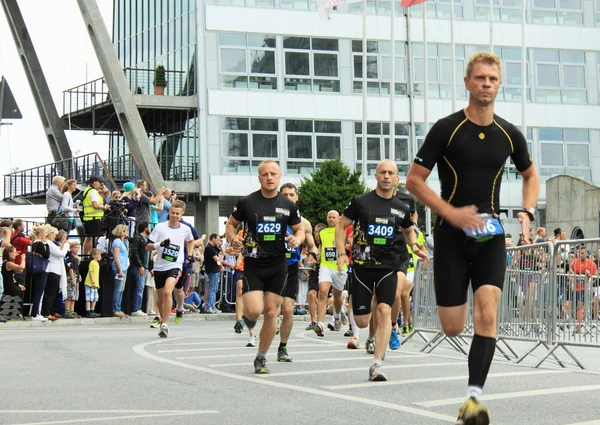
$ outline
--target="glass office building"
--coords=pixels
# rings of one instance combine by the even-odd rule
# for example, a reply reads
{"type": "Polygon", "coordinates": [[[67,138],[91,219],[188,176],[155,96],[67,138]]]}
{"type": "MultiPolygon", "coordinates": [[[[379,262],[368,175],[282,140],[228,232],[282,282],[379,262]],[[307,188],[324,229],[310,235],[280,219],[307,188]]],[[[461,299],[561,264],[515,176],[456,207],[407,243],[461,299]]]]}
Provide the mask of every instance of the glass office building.
{"type": "MultiPolygon", "coordinates": [[[[378,161],[386,157],[395,160],[404,176],[425,135],[424,64],[428,63],[428,123],[453,112],[452,91],[456,90],[456,110],[466,106],[467,96],[463,82],[464,67],[471,53],[490,49],[490,10],[493,14],[493,49],[503,60],[503,84],[497,99],[497,114],[525,129],[530,153],[543,179],[566,173],[600,184],[600,0],[454,0],[454,47],[450,42],[450,1],[442,0],[427,1],[427,59],[424,55],[422,4],[408,9],[395,5],[395,56],[391,58],[390,2],[383,0],[367,1],[367,52],[362,49],[362,3],[338,6],[327,23],[318,17],[313,0],[225,0],[189,1],[115,1],[114,43],[124,68],[154,69],[157,64],[194,76],[193,93],[198,99],[198,111],[186,121],[187,136],[170,143],[170,134],[158,134],[153,138],[159,159],[166,156],[190,166],[194,154],[199,166],[199,193],[228,206],[231,199],[257,190],[256,167],[266,158],[279,160],[284,181],[298,182],[325,160],[339,157],[352,168],[362,168],[366,160],[368,185],[374,186],[373,172],[378,161]],[[367,156],[362,158],[362,61],[367,60],[367,156]],[[395,95],[395,138],[390,140],[390,91],[395,95]],[[395,87],[390,86],[391,61],[395,62],[395,87]],[[526,1],[524,30],[522,1],[526,1]],[[523,43],[525,47],[525,72],[523,76],[523,43]]],[[[521,184],[518,174],[509,161],[500,199],[510,218],[521,206],[521,184]]],[[[430,185],[437,189],[435,172],[430,185]]],[[[545,190],[542,186],[541,205],[543,209],[545,190]]]]}

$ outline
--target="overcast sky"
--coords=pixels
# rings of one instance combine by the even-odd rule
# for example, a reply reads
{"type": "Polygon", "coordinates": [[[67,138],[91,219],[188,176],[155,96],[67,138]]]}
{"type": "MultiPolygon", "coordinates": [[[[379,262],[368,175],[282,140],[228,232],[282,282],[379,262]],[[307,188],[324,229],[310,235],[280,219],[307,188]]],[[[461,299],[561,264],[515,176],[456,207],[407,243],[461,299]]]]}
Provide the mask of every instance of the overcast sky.
{"type": "MultiPolygon", "coordinates": [[[[54,0],[50,1],[28,0],[19,0],[18,2],[59,114],[63,111],[63,90],[79,85],[102,76],[96,57],[88,36],[76,0],[54,0]]],[[[11,169],[17,167],[21,170],[54,162],[42,128],[37,109],[14,43],[3,9],[0,9],[0,75],[5,76],[16,99],[23,116],[22,120],[11,120],[12,126],[0,126],[0,144],[2,151],[0,158],[0,175],[8,174],[11,169]]],[[[84,153],[98,151],[104,159],[107,153],[106,137],[97,136],[81,131],[66,131],[73,152],[80,151],[84,153]]],[[[112,0],[97,0],[110,34],[112,34],[112,0]]]]}

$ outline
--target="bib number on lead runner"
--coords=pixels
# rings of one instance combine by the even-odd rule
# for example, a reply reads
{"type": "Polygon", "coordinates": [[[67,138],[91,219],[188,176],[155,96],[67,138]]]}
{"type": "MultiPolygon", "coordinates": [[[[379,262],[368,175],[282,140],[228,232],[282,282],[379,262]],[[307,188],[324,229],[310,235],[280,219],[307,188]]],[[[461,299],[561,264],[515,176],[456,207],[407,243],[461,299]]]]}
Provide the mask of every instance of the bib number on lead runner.
{"type": "Polygon", "coordinates": [[[256,231],[258,239],[262,241],[275,241],[278,235],[282,233],[282,223],[278,222],[258,222],[256,227],[256,231]]]}
{"type": "Polygon", "coordinates": [[[476,239],[487,238],[497,235],[503,234],[504,230],[498,218],[491,216],[486,215],[482,217],[484,222],[482,227],[477,229],[464,229],[464,231],[468,236],[476,239]]]}

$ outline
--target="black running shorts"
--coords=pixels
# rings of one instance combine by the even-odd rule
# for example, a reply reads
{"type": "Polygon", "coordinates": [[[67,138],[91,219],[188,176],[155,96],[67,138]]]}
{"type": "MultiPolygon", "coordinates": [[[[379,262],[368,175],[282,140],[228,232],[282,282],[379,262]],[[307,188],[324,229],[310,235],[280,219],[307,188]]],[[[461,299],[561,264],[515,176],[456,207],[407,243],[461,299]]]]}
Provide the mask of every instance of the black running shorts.
{"type": "Polygon", "coordinates": [[[452,307],[462,305],[467,302],[469,282],[471,282],[474,294],[482,285],[494,285],[502,290],[504,282],[506,267],[506,253],[505,238],[503,234],[494,236],[491,240],[484,242],[477,242],[472,238],[468,237],[464,232],[453,227],[445,222],[434,230],[434,276],[437,305],[444,307],[452,307]]]}
{"type": "Polygon", "coordinates": [[[358,267],[354,266],[352,272],[352,304],[354,315],[365,315],[371,313],[371,303],[374,294],[377,300],[377,304],[383,303],[387,304],[391,307],[394,303],[396,297],[397,281],[397,271],[389,269],[369,268],[358,267]]]}
{"type": "MultiPolygon", "coordinates": [[[[172,278],[177,280],[181,275],[181,269],[177,268],[164,271],[154,271],[154,277],[156,289],[160,289],[164,288],[166,283],[167,279],[172,278]]],[[[176,282],[176,286],[178,282],[176,282]]]]}
{"type": "Polygon", "coordinates": [[[314,270],[310,270],[309,274],[308,287],[308,292],[313,291],[317,292],[318,294],[319,288],[319,284],[318,280],[319,272],[319,266],[316,266],[314,270]]]}
{"type": "Polygon", "coordinates": [[[289,298],[296,300],[299,288],[299,282],[298,277],[299,267],[297,262],[287,267],[288,272],[287,283],[284,294],[284,297],[289,298]]]}
{"type": "Polygon", "coordinates": [[[284,296],[288,278],[288,269],[285,257],[278,259],[262,259],[258,261],[249,261],[249,258],[245,259],[243,278],[243,293],[259,290],[257,291],[271,292],[279,295],[284,296]]]}

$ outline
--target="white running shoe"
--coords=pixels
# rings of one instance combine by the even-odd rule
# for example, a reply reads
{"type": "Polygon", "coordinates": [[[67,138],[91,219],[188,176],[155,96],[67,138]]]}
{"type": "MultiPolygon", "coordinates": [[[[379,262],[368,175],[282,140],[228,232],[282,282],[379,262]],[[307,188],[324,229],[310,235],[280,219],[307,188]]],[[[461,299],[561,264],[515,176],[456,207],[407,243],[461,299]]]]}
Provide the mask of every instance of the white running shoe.
{"type": "Polygon", "coordinates": [[[147,316],[142,310],[138,310],[138,311],[133,312],[132,311],[131,316],[136,316],[140,317],[145,316],[143,317],[147,316]]]}
{"type": "Polygon", "coordinates": [[[250,335],[248,342],[246,346],[247,347],[256,347],[257,343],[257,339],[256,335],[252,334],[254,335],[250,335]]]}
{"type": "Polygon", "coordinates": [[[30,320],[35,321],[45,322],[49,320],[43,316],[39,314],[35,316],[30,320]]]}

